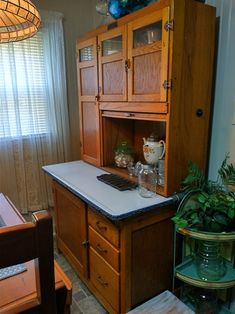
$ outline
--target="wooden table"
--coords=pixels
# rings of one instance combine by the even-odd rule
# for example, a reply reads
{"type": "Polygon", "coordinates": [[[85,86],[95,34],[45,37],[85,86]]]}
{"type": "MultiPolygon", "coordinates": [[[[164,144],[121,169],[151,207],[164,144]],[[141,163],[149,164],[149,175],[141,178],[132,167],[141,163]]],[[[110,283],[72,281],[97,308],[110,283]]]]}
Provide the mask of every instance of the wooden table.
{"type": "Polygon", "coordinates": [[[166,291],[148,301],[134,309],[128,312],[127,314],[193,314],[194,312],[190,309],[181,301],[169,291],[167,289],[166,291]]]}
{"type": "MultiPolygon", "coordinates": [[[[15,310],[18,312],[25,310],[25,308],[29,308],[31,303],[33,303],[37,296],[36,291],[36,287],[34,266],[34,262],[30,260],[26,265],[27,270],[19,274],[0,281],[0,313],[16,313],[15,310]]],[[[57,307],[59,313],[69,313],[69,308],[72,301],[72,288],[71,283],[58,264],[55,261],[55,284],[57,300],[57,307]]]]}
{"type": "MultiPolygon", "coordinates": [[[[33,260],[25,263],[27,270],[21,273],[0,281],[0,314],[7,313],[7,314],[14,313],[18,313],[26,309],[30,308],[30,304],[36,304],[34,302],[37,296],[36,291],[35,268],[33,260]]],[[[70,313],[70,305],[72,302],[72,285],[70,281],[56,261],[55,262],[55,281],[56,297],[58,313],[70,313]]],[[[2,194],[0,194],[0,216],[8,227],[9,226],[24,223],[24,219],[12,203],[2,194]]]]}

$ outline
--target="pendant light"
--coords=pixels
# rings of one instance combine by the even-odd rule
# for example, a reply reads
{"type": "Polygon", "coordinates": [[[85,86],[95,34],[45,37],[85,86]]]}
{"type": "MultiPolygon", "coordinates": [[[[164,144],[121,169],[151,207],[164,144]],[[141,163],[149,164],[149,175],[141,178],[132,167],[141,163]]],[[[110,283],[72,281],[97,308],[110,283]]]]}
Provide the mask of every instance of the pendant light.
{"type": "Polygon", "coordinates": [[[0,0],[0,43],[12,42],[13,41],[19,41],[28,38],[32,36],[37,32],[39,27],[41,23],[41,18],[38,11],[33,3],[29,0],[0,0]]]}

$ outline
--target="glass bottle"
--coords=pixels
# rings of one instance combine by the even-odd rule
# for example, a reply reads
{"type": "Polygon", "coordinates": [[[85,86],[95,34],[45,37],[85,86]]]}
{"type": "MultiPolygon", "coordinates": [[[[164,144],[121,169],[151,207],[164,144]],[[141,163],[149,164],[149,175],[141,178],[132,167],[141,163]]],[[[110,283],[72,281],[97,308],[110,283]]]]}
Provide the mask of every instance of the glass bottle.
{"type": "Polygon", "coordinates": [[[215,292],[207,289],[200,289],[196,295],[196,306],[195,310],[196,314],[214,314],[218,313],[217,295],[216,294],[215,292]]]}
{"type": "Polygon", "coordinates": [[[98,0],[97,4],[96,5],[96,11],[102,15],[108,15],[108,1],[106,0],[98,0]]]}
{"type": "Polygon", "coordinates": [[[165,159],[159,159],[158,162],[158,185],[163,186],[164,186],[165,169],[165,159]]]}
{"type": "Polygon", "coordinates": [[[202,241],[198,241],[198,250],[195,257],[195,263],[198,275],[202,280],[209,281],[217,281],[219,280],[225,275],[226,271],[225,261],[220,252],[221,244],[221,243],[216,241],[212,241],[200,240],[202,241]]]}
{"type": "Polygon", "coordinates": [[[139,186],[138,190],[140,195],[143,197],[147,198],[152,197],[156,195],[157,175],[157,174],[153,166],[151,165],[142,165],[142,169],[140,171],[138,175],[138,182],[139,186]]]}

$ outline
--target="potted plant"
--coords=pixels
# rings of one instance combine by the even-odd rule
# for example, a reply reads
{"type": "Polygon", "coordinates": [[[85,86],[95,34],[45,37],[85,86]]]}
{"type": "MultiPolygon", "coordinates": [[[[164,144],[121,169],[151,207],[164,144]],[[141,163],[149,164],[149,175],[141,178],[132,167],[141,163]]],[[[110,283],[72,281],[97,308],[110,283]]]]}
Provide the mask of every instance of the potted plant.
{"type": "Polygon", "coordinates": [[[209,281],[218,281],[226,274],[226,263],[220,252],[222,241],[225,241],[232,233],[232,239],[235,239],[235,194],[234,190],[235,184],[235,169],[233,165],[228,163],[229,156],[227,154],[218,171],[218,177],[216,181],[212,181],[206,178],[202,170],[193,162],[189,162],[189,172],[182,183],[184,192],[187,192],[180,204],[176,213],[172,219],[176,225],[176,229],[184,235],[188,235],[196,239],[195,246],[194,262],[198,275],[202,280],[209,281]]]}
{"type": "Polygon", "coordinates": [[[216,181],[212,181],[206,178],[203,172],[195,163],[191,162],[189,164],[189,173],[183,181],[182,183],[184,192],[187,192],[178,209],[174,217],[172,218],[177,228],[192,228],[198,230],[212,232],[222,232],[235,231],[235,194],[234,190],[235,186],[235,168],[232,164],[228,164],[229,155],[227,154],[218,171],[218,177],[216,181]]]}

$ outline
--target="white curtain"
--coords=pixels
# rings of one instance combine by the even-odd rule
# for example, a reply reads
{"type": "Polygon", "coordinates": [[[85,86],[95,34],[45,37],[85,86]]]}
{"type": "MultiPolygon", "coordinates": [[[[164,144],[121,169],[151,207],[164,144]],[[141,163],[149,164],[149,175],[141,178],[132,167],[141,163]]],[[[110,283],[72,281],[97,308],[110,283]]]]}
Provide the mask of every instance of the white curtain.
{"type": "Polygon", "coordinates": [[[48,178],[41,169],[42,165],[67,161],[69,149],[69,130],[66,82],[62,14],[53,12],[41,12],[42,18],[42,28],[34,37],[20,42],[0,45],[0,191],[7,195],[22,213],[47,208],[52,204],[52,196],[48,178]]]}

